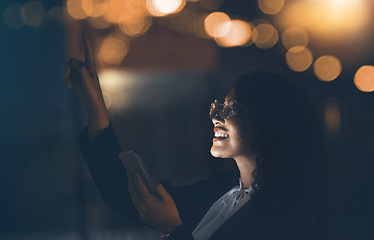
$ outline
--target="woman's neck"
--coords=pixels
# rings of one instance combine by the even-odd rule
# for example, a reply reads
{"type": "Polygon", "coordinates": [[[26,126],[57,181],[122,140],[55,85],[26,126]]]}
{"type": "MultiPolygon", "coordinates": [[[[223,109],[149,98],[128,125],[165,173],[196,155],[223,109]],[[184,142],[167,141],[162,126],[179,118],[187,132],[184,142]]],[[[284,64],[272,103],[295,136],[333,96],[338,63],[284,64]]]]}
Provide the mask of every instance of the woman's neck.
{"type": "Polygon", "coordinates": [[[243,157],[238,157],[234,158],[239,169],[240,173],[241,182],[242,182],[244,188],[249,188],[252,184],[254,180],[252,174],[256,167],[255,158],[256,157],[241,156],[243,157]]]}

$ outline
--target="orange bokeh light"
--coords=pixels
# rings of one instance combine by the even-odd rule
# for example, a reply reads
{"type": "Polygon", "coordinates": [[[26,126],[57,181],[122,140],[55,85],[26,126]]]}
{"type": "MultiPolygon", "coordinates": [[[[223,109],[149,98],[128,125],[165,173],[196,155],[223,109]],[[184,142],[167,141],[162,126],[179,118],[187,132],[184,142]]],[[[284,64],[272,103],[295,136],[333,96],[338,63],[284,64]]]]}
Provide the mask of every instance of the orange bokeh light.
{"type": "Polygon", "coordinates": [[[67,0],[66,3],[66,9],[68,13],[71,17],[75,19],[80,20],[87,18],[88,16],[84,11],[82,7],[82,0],[67,0]]]}
{"type": "Polygon", "coordinates": [[[153,16],[160,17],[179,12],[183,9],[186,3],[186,0],[147,0],[146,6],[149,13],[153,16]]]}
{"type": "Polygon", "coordinates": [[[285,30],[282,35],[282,42],[285,48],[288,49],[289,49],[296,46],[300,46],[305,47],[308,45],[309,39],[307,32],[303,29],[299,27],[290,27],[285,30]]]}
{"type": "Polygon", "coordinates": [[[204,21],[205,30],[209,36],[216,38],[222,37],[228,33],[230,31],[231,27],[231,21],[230,17],[226,14],[222,12],[213,12],[206,17],[204,21]]]}
{"type": "Polygon", "coordinates": [[[279,38],[278,33],[274,26],[270,24],[265,23],[257,25],[253,31],[253,36],[252,38],[255,44],[258,48],[267,49],[273,47],[277,42],[279,38]]]}
{"type": "Polygon", "coordinates": [[[108,1],[104,0],[81,0],[82,2],[82,8],[85,13],[86,14],[91,17],[97,17],[101,16],[105,13],[108,8],[108,1]]]}
{"type": "Polygon", "coordinates": [[[374,66],[366,65],[364,66],[362,66],[356,73],[354,77],[354,82],[357,88],[361,91],[366,92],[370,92],[374,91],[374,66]]]}
{"type": "Polygon", "coordinates": [[[260,9],[266,14],[275,14],[277,13],[283,8],[284,4],[284,0],[258,0],[258,4],[260,9]]]}
{"type": "Polygon", "coordinates": [[[328,55],[326,55],[317,59],[314,64],[314,72],[318,79],[322,81],[331,81],[337,78],[340,74],[342,70],[342,66],[340,60],[336,57],[328,55]]]}
{"type": "Polygon", "coordinates": [[[252,33],[252,29],[250,24],[244,21],[240,20],[232,20],[231,23],[232,23],[230,31],[227,34],[220,38],[214,38],[217,43],[217,44],[223,47],[229,47],[242,46],[248,43],[250,40],[252,33]]]}
{"type": "Polygon", "coordinates": [[[151,17],[147,16],[135,16],[132,18],[128,18],[118,24],[122,32],[129,36],[133,36],[135,37],[140,36],[146,32],[150,27],[152,23],[151,17]]]}
{"type": "Polygon", "coordinates": [[[125,8],[124,0],[110,0],[109,3],[108,8],[103,16],[103,18],[107,21],[111,23],[119,23],[123,17],[124,19],[128,13],[126,6],[125,8]]]}
{"type": "Polygon", "coordinates": [[[365,0],[299,0],[297,1],[290,1],[278,15],[276,20],[282,27],[293,26],[298,26],[306,29],[309,33],[319,37],[321,39],[328,41],[337,40],[344,41],[357,37],[357,34],[363,33],[366,27],[370,27],[371,13],[368,4],[369,1],[365,0]]]}
{"type": "Polygon", "coordinates": [[[128,47],[123,40],[113,37],[107,37],[103,42],[100,47],[99,54],[100,59],[101,59],[105,62],[111,64],[117,64],[121,62],[122,62],[128,51],[128,47]]]}
{"type": "Polygon", "coordinates": [[[301,72],[304,71],[309,68],[313,61],[313,59],[312,54],[310,50],[304,47],[297,46],[292,48],[286,53],[286,62],[290,69],[297,72],[301,72]]]}

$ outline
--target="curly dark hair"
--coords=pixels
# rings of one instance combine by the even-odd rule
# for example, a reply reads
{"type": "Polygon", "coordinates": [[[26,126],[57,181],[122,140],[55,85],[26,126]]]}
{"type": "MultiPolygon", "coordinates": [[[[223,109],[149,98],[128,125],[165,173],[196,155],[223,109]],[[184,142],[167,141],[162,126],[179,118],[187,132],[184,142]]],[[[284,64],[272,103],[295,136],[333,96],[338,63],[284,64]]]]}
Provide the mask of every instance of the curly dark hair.
{"type": "Polygon", "coordinates": [[[254,182],[252,186],[255,190],[253,198],[262,196],[256,196],[256,192],[262,192],[268,196],[278,199],[282,196],[287,196],[287,202],[290,198],[297,199],[310,199],[321,206],[321,202],[326,199],[327,160],[324,134],[314,108],[307,96],[297,84],[280,75],[264,72],[253,72],[253,73],[241,76],[235,86],[235,98],[238,103],[238,111],[241,120],[239,128],[240,135],[244,144],[257,155],[256,161],[256,168],[253,174],[254,182]],[[260,189],[265,191],[256,191],[260,189]]]}

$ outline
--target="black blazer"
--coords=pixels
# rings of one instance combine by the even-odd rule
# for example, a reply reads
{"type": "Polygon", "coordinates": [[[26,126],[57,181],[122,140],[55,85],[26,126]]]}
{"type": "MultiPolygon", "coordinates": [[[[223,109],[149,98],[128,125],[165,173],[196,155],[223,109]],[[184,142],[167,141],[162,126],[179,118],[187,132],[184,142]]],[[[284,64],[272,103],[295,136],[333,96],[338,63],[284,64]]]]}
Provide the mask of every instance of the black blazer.
{"type": "MultiPolygon", "coordinates": [[[[215,232],[210,239],[249,239],[253,240],[282,239],[292,240],[309,239],[324,239],[319,228],[318,218],[310,204],[305,202],[292,201],[280,201],[270,198],[263,198],[260,203],[250,200],[215,232]]],[[[136,210],[132,203],[128,188],[126,171],[118,155],[122,152],[111,124],[102,134],[90,140],[86,128],[78,135],[77,140],[92,177],[105,203],[113,210],[134,221],[144,224],[140,219],[136,210]]],[[[239,176],[231,172],[222,172],[208,179],[189,186],[181,187],[172,187],[168,182],[162,183],[172,197],[178,209],[180,217],[184,227],[187,231],[192,232],[213,203],[229,190],[238,185],[239,176]]]]}

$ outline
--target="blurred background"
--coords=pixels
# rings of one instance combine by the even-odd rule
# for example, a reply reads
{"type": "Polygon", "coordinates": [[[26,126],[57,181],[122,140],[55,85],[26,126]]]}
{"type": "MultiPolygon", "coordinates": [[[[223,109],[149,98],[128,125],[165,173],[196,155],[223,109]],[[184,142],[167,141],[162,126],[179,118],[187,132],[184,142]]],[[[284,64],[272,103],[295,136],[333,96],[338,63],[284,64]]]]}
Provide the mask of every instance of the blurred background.
{"type": "Polygon", "coordinates": [[[85,114],[74,91],[63,87],[62,68],[70,57],[83,58],[81,31],[85,30],[93,46],[103,93],[114,126],[124,149],[135,149],[141,153],[155,179],[169,180],[176,185],[191,184],[222,168],[233,168],[231,160],[213,159],[209,153],[213,132],[207,109],[214,99],[223,100],[239,75],[255,70],[274,71],[298,82],[310,96],[325,129],[330,147],[332,218],[328,239],[374,239],[373,203],[374,199],[374,52],[374,0],[117,0],[0,0],[0,66],[2,91],[0,98],[0,239],[64,239],[68,240],[119,239],[160,239],[158,232],[136,225],[113,212],[104,205],[91,179],[74,138],[85,126],[85,114]]]}

